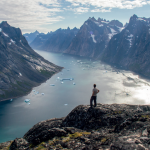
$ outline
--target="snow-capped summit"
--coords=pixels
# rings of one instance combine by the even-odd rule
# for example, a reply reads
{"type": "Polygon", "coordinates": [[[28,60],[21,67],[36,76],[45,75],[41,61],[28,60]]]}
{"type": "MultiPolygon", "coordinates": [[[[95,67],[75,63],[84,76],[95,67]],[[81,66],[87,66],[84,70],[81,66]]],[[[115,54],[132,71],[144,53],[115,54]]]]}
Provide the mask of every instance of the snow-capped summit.
{"type": "Polygon", "coordinates": [[[122,23],[116,20],[108,21],[107,21],[104,19],[98,18],[97,20],[93,17],[89,17],[89,19],[84,22],[76,36],[73,39],[70,45],[66,51],[64,52],[67,53],[79,55],[93,57],[98,57],[101,53],[107,46],[107,45],[110,40],[115,34],[120,33],[123,27],[122,23]]]}
{"type": "Polygon", "coordinates": [[[127,69],[140,73],[146,76],[150,76],[150,70],[149,66],[150,62],[149,56],[150,58],[150,18],[138,17],[137,15],[133,15],[130,19],[129,23],[124,30],[120,31],[122,32],[118,34],[113,37],[112,38],[104,52],[102,60],[116,65],[122,66],[127,69]]]}

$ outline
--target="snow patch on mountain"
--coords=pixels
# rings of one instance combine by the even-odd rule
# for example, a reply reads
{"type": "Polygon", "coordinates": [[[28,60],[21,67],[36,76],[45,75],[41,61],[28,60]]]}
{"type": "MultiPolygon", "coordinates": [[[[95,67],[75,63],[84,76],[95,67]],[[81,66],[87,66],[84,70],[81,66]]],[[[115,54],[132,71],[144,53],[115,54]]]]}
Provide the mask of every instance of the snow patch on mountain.
{"type": "Polygon", "coordinates": [[[118,33],[113,29],[111,28],[110,27],[111,33],[108,34],[108,38],[110,39],[116,34],[118,33]]]}
{"type": "Polygon", "coordinates": [[[103,23],[108,24],[110,22],[104,21],[100,21],[103,23]]]}
{"type": "Polygon", "coordinates": [[[132,46],[132,42],[133,34],[130,34],[127,39],[129,42],[130,48],[132,46]]]}
{"type": "Polygon", "coordinates": [[[146,22],[147,21],[142,18],[137,18],[137,20],[144,21],[146,22]]]}
{"type": "Polygon", "coordinates": [[[10,41],[15,44],[15,43],[16,42],[11,39],[10,41]]]}
{"type": "Polygon", "coordinates": [[[9,37],[6,33],[3,32],[4,36],[9,37]]]}
{"type": "Polygon", "coordinates": [[[91,36],[93,40],[94,43],[98,43],[97,42],[95,39],[95,35],[93,34],[91,34],[91,36]]]}
{"type": "Polygon", "coordinates": [[[103,25],[104,24],[100,24],[99,27],[102,27],[103,25]]]}
{"type": "Polygon", "coordinates": [[[95,24],[99,25],[99,22],[96,22],[94,21],[95,24]]]}
{"type": "Polygon", "coordinates": [[[117,27],[120,32],[126,27],[118,27],[117,25],[117,27]]]}

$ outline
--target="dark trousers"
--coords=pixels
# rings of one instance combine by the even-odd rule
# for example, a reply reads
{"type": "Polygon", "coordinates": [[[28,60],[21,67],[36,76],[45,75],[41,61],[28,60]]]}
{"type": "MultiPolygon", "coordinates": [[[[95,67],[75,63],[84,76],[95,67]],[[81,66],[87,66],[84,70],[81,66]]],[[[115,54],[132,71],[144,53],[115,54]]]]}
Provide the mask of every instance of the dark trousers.
{"type": "Polygon", "coordinates": [[[94,101],[94,107],[96,107],[97,103],[96,101],[97,97],[97,96],[91,96],[90,103],[91,108],[93,104],[93,99],[94,101]]]}

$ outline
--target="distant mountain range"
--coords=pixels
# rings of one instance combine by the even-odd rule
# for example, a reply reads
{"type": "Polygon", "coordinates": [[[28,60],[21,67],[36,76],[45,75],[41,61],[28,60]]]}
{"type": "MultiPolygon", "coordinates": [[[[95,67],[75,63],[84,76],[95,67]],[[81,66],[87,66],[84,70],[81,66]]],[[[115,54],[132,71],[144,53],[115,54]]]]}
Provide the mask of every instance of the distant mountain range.
{"type": "Polygon", "coordinates": [[[78,31],[78,29],[77,28],[71,29],[69,27],[66,29],[61,29],[61,28],[55,31],[56,32],[51,32],[47,34],[42,34],[44,35],[39,34],[32,42],[30,45],[33,49],[41,50],[40,49],[47,51],[60,52],[62,52],[68,48],[72,40],[76,35],[78,31]]]}
{"type": "Polygon", "coordinates": [[[32,87],[36,86],[45,81],[49,78],[55,73],[62,69],[62,68],[55,65],[49,62],[35,52],[28,44],[28,43],[25,38],[22,34],[20,29],[18,28],[11,27],[5,20],[4,22],[0,23],[0,100],[12,98],[17,96],[21,96],[29,92],[32,88],[32,87]]]}
{"type": "Polygon", "coordinates": [[[104,19],[98,18],[97,20],[93,17],[86,20],[79,30],[75,28],[71,30],[69,29],[59,29],[46,35],[38,35],[31,44],[31,47],[36,49],[57,52],[61,52],[76,55],[84,56],[102,60],[103,61],[114,65],[120,67],[131,70],[145,76],[150,77],[149,58],[150,52],[150,18],[140,17],[133,15],[130,19],[129,23],[126,23],[123,27],[123,24],[117,20],[107,21],[104,19]]]}
{"type": "Polygon", "coordinates": [[[111,38],[116,34],[120,33],[123,28],[123,24],[117,20],[107,21],[100,18],[99,17],[97,21],[93,16],[93,18],[89,18],[81,27],[79,31],[76,36],[75,36],[71,42],[69,47],[63,52],[76,55],[78,55],[92,57],[97,58],[103,51],[106,47],[111,38]]]}
{"type": "Polygon", "coordinates": [[[30,44],[39,34],[42,35],[45,33],[40,33],[36,30],[35,32],[31,33],[29,33],[23,34],[28,42],[30,44]]]}

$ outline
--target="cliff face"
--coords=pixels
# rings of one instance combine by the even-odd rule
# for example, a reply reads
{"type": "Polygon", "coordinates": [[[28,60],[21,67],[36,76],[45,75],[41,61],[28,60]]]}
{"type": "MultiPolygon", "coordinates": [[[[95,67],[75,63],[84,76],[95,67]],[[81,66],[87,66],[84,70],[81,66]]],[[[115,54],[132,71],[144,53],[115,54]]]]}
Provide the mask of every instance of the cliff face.
{"type": "Polygon", "coordinates": [[[40,34],[31,44],[30,44],[32,48],[37,49],[48,51],[55,52],[62,52],[68,48],[72,40],[76,35],[78,31],[78,29],[77,28],[71,29],[69,27],[66,29],[61,29],[61,28],[57,30],[54,32],[52,32],[46,35],[41,36],[40,34]]]}
{"type": "Polygon", "coordinates": [[[120,33],[114,36],[110,41],[104,53],[101,58],[102,58],[102,60],[109,63],[114,64],[118,66],[122,66],[125,68],[141,74],[145,76],[150,77],[150,58],[149,60],[150,54],[150,18],[140,18],[135,15],[133,15],[130,19],[130,21],[127,27],[120,33]]]}
{"type": "Polygon", "coordinates": [[[12,98],[17,96],[21,96],[25,94],[30,91],[33,86],[37,86],[39,84],[43,82],[50,77],[56,72],[58,72],[61,68],[49,62],[32,50],[28,44],[28,43],[22,34],[20,29],[18,28],[11,27],[7,22],[2,22],[0,25],[0,100],[12,98]]]}
{"type": "Polygon", "coordinates": [[[112,105],[104,104],[98,104],[96,108],[91,108],[90,106],[86,106],[82,105],[78,106],[69,113],[65,118],[53,119],[48,120],[40,122],[35,125],[25,134],[23,138],[17,138],[13,141],[0,144],[0,148],[10,148],[10,150],[15,150],[30,149],[34,150],[42,148],[45,149],[61,149],[68,148],[66,149],[85,150],[97,150],[101,149],[120,150],[131,150],[136,149],[143,150],[150,149],[150,124],[149,126],[150,120],[150,106],[146,105],[138,105],[116,104],[110,104],[112,105]]]}
{"type": "Polygon", "coordinates": [[[110,22],[99,18],[97,21],[95,18],[89,18],[81,27],[79,31],[75,37],[73,39],[70,45],[67,50],[63,51],[66,53],[85,56],[97,58],[100,55],[107,45],[109,41],[113,36],[121,31],[123,27],[122,23],[118,22],[120,21],[114,20],[110,21],[110,22]]]}

